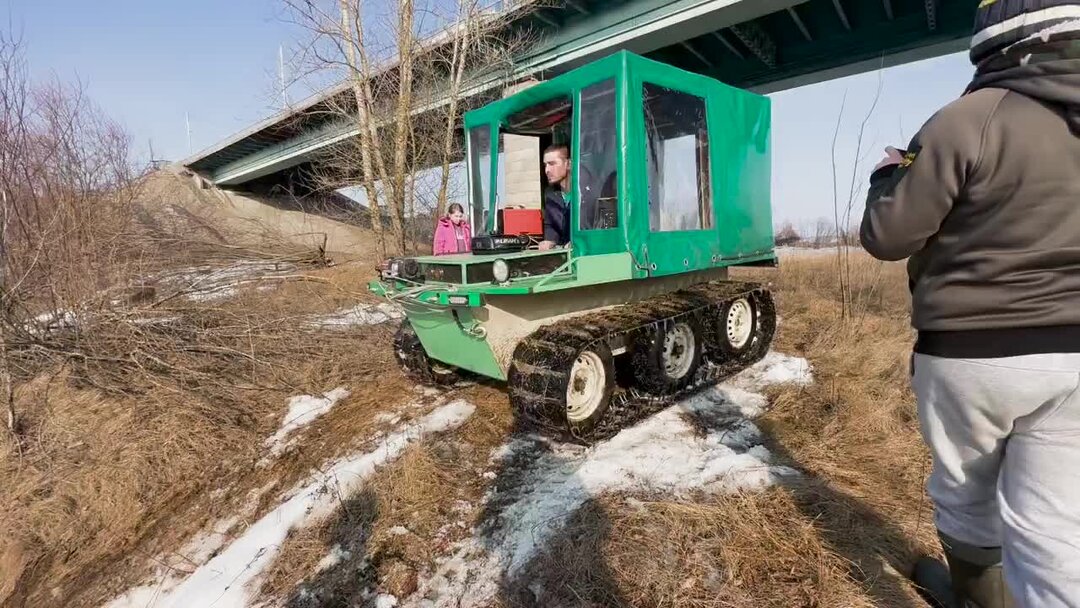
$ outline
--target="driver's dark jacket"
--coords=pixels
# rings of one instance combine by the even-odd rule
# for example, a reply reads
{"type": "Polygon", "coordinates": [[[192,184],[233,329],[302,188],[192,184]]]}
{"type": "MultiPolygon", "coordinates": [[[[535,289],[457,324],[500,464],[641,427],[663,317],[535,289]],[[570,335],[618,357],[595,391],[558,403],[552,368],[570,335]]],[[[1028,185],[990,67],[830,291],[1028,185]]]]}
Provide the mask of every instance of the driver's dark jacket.
{"type": "Polygon", "coordinates": [[[570,208],[561,191],[550,185],[545,192],[543,208],[543,222],[544,240],[550,241],[560,245],[566,245],[570,239],[570,208]]]}

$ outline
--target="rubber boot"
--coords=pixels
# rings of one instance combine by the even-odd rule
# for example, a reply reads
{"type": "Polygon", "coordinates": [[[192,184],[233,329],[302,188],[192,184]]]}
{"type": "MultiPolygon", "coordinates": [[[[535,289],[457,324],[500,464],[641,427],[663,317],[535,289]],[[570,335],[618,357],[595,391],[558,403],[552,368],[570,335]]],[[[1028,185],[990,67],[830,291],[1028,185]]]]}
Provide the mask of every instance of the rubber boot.
{"type": "Polygon", "coordinates": [[[939,534],[948,564],[954,600],[956,608],[1014,608],[1015,604],[1004,579],[1000,547],[979,547],[964,543],[939,532],[939,534]]]}
{"type": "Polygon", "coordinates": [[[939,560],[929,556],[923,556],[916,563],[911,578],[920,596],[933,608],[961,608],[954,602],[952,582],[948,566],[939,560]]]}

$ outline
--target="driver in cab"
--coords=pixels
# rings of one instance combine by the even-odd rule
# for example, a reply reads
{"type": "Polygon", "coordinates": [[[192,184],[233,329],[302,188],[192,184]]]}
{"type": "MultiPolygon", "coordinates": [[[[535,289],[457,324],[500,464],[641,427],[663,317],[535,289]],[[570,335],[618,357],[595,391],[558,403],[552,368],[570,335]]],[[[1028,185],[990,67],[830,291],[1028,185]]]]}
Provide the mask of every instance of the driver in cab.
{"type": "Polygon", "coordinates": [[[564,144],[553,144],[544,151],[543,158],[544,169],[549,185],[544,193],[543,212],[543,224],[544,240],[539,243],[539,250],[543,251],[568,244],[570,239],[570,204],[567,197],[570,185],[570,168],[569,147],[564,144]]]}

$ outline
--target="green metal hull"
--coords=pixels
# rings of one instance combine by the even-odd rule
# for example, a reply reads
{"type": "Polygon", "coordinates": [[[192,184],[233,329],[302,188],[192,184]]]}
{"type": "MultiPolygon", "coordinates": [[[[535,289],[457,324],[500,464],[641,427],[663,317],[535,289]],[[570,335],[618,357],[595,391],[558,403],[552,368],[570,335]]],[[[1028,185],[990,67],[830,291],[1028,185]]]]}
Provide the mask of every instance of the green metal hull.
{"type": "Polygon", "coordinates": [[[429,357],[434,360],[487,377],[505,381],[505,373],[498,364],[488,341],[469,332],[464,328],[476,325],[473,312],[483,309],[458,309],[406,306],[406,314],[429,357]]]}
{"type": "Polygon", "coordinates": [[[431,359],[496,380],[506,381],[515,348],[521,340],[544,325],[587,313],[636,302],[705,282],[727,279],[727,269],[721,268],[648,279],[616,281],[599,284],[583,284],[575,288],[536,293],[527,298],[516,294],[486,296],[484,306],[469,308],[435,308],[428,306],[406,305],[406,313],[427,354],[431,359]]]}

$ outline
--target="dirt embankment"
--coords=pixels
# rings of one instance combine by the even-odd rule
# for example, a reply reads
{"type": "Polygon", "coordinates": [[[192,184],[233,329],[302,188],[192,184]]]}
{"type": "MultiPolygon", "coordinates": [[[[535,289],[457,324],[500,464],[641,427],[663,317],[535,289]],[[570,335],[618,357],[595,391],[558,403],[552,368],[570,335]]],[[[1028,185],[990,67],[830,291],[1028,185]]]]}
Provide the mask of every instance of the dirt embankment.
{"type": "Polygon", "coordinates": [[[372,258],[376,249],[373,232],[362,226],[361,213],[357,212],[354,218],[339,212],[344,222],[314,212],[303,212],[303,203],[293,201],[287,205],[271,197],[210,187],[203,188],[181,170],[162,170],[146,177],[139,200],[147,212],[147,220],[168,229],[181,226],[210,238],[220,239],[233,245],[264,246],[268,240],[283,239],[296,246],[315,249],[325,245],[326,251],[344,261],[372,258]]]}

